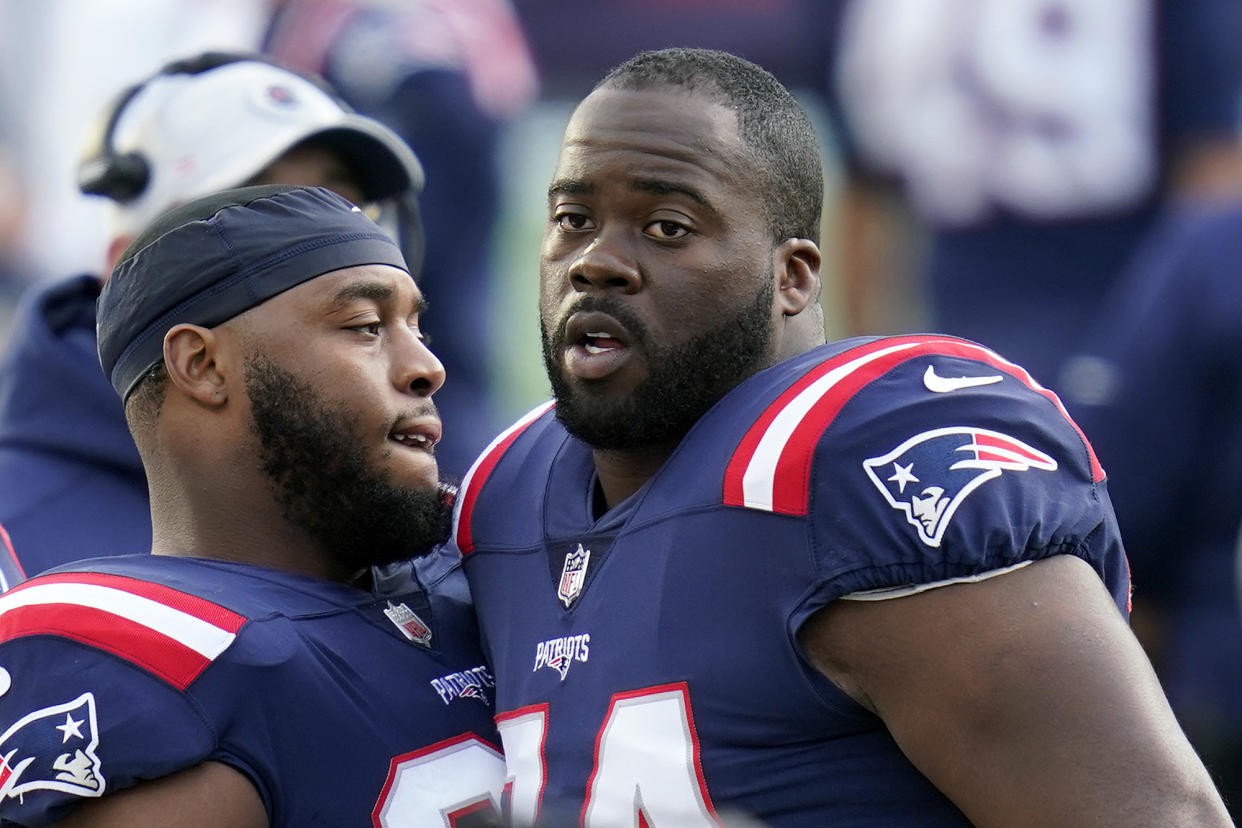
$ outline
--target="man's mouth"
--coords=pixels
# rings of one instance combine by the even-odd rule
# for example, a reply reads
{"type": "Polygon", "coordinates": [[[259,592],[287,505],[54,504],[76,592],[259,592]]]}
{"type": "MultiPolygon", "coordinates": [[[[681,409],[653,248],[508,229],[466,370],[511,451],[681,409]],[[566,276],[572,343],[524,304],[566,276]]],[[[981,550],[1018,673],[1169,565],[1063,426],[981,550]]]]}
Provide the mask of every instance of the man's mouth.
{"type": "Polygon", "coordinates": [[[616,372],[628,361],[632,351],[631,347],[632,335],[618,320],[608,314],[596,311],[576,312],[570,317],[565,329],[564,368],[569,375],[582,380],[601,380],[616,372]]]}
{"type": "Polygon", "coordinates": [[[595,355],[626,347],[620,340],[605,332],[588,332],[583,336],[582,347],[590,354],[595,355]]]}
{"type": "Polygon", "coordinates": [[[430,421],[419,421],[415,422],[403,421],[397,424],[388,435],[389,439],[409,448],[432,452],[442,436],[438,422],[430,421]]]}

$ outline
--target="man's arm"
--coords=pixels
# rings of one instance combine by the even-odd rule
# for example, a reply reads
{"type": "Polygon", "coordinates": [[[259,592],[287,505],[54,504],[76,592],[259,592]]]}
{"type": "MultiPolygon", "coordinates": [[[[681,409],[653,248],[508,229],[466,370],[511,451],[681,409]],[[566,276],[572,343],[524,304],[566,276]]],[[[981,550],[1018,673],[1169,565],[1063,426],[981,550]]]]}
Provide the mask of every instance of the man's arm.
{"type": "Polygon", "coordinates": [[[1062,554],[980,583],[953,585],[887,601],[835,601],[807,622],[798,635],[813,664],[857,701],[880,716],[910,760],[978,826],[1126,825],[1131,826],[1228,826],[1232,824],[1208,774],[1179,727],[1147,659],[1093,569],[1077,557],[1062,554]]]}
{"type": "Polygon", "coordinates": [[[257,790],[247,777],[228,765],[210,761],[167,776],[94,800],[85,800],[69,818],[57,823],[58,828],[130,828],[142,825],[158,825],[164,828],[265,828],[269,825],[266,811],[257,790]]]}

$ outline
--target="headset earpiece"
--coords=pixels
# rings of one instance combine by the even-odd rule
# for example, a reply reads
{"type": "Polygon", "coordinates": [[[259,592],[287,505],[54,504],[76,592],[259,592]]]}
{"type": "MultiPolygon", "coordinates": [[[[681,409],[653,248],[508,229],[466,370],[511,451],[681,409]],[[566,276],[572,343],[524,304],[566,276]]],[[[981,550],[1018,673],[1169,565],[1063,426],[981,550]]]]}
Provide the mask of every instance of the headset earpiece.
{"type": "Polygon", "coordinates": [[[137,153],[99,155],[85,161],[78,168],[78,188],[85,194],[105,196],[121,203],[132,201],[142,194],[150,181],[150,167],[144,157],[137,153]]]}

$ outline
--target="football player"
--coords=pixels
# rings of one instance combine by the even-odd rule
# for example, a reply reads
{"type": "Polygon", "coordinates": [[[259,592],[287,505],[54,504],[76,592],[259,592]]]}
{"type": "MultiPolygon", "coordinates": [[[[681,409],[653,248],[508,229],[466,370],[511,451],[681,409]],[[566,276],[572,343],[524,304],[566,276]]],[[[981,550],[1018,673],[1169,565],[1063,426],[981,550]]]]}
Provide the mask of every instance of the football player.
{"type": "Polygon", "coordinates": [[[463,575],[438,554],[401,564],[440,547],[450,518],[433,451],[442,429],[432,398],[445,377],[418,329],[424,302],[396,242],[352,203],[327,189],[263,186],[198,199],[160,218],[125,251],[99,297],[99,361],[121,399],[151,486],[153,553],[91,559],[34,577],[0,597],[0,823],[43,826],[68,815],[74,825],[257,826],[465,824],[496,816],[504,773],[491,716],[492,679],[481,658],[463,575]]]}
{"type": "Polygon", "coordinates": [[[540,303],[545,361],[555,398],[514,425],[483,453],[464,482],[454,525],[496,683],[498,716],[516,822],[573,814],[586,826],[708,826],[739,812],[773,825],[1228,825],[1222,801],[1181,730],[1128,623],[1129,574],[1098,461],[1059,401],[1021,368],[976,343],[932,334],[824,343],[817,242],[823,187],[817,139],[805,113],[774,77],[744,60],[715,51],[676,49],[640,54],[608,74],[572,114],[550,188],[541,262],[540,303]]]}

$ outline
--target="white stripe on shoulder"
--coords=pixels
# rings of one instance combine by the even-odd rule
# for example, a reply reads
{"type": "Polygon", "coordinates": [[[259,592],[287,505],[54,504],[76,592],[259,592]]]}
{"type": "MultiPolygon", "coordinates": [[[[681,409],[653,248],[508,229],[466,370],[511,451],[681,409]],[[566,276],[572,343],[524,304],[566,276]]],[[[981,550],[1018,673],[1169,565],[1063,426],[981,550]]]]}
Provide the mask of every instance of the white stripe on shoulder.
{"type": "Polygon", "coordinates": [[[781,456],[794,431],[818,401],[828,393],[835,385],[866,364],[895,352],[919,346],[922,342],[908,342],[868,353],[833,369],[804,389],[784,406],[766,429],[743,475],[743,499],[747,507],[773,511],[775,478],[781,456]]]}
{"type": "Polygon", "coordinates": [[[210,659],[214,659],[234,641],[235,634],[209,622],[156,601],[119,589],[98,585],[70,583],[36,584],[0,597],[0,614],[21,607],[60,604],[88,607],[112,614],[148,628],[154,632],[172,639],[210,659]]]}

